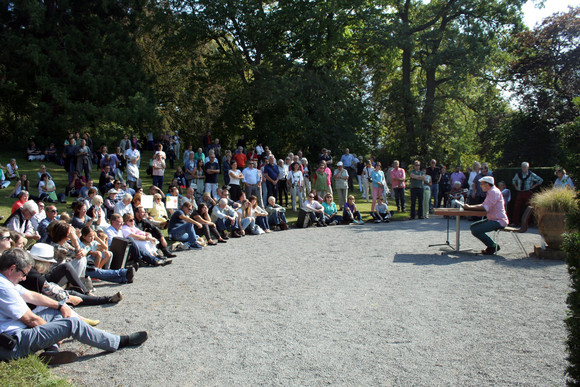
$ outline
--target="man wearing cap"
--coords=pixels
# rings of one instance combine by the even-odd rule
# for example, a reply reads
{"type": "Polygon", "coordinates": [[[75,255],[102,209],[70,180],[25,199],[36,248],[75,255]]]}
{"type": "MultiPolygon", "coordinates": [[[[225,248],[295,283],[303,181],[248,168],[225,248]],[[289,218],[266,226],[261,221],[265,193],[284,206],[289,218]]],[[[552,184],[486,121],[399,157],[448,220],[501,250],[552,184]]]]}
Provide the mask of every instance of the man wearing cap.
{"type": "Polygon", "coordinates": [[[104,201],[103,205],[104,205],[106,212],[106,216],[108,220],[113,213],[114,213],[115,207],[118,201],[116,198],[118,192],[116,189],[112,188],[107,192],[107,196],[104,201]]]}
{"type": "Polygon", "coordinates": [[[353,193],[353,178],[356,174],[356,170],[355,168],[357,161],[356,157],[350,153],[349,148],[345,148],[345,153],[341,156],[341,160],[340,160],[343,164],[344,169],[348,172],[348,189],[353,193]]]}
{"type": "Polygon", "coordinates": [[[486,210],[487,219],[474,222],[470,227],[472,234],[486,245],[486,249],[482,250],[482,254],[491,255],[500,250],[500,246],[495,243],[487,234],[487,233],[507,226],[509,221],[505,210],[504,199],[502,193],[494,184],[494,178],[490,176],[484,176],[478,180],[482,190],[486,193],[486,197],[483,203],[474,205],[460,204],[464,210],[486,210]]]}
{"type": "MultiPolygon", "coordinates": [[[[4,252],[0,258],[0,333],[2,333],[2,341],[0,347],[0,359],[5,361],[21,358],[40,350],[50,348],[64,339],[71,337],[85,344],[107,351],[113,352],[121,348],[140,345],[147,340],[147,333],[143,331],[126,336],[120,336],[111,334],[92,327],[77,317],[73,317],[69,306],[38,293],[27,290],[19,284],[27,275],[34,263],[29,253],[22,249],[11,249],[4,252]],[[33,312],[28,308],[27,303],[38,306],[33,312]]],[[[68,363],[76,360],[77,355],[71,352],[52,351],[43,353],[42,357],[51,364],[57,364],[68,363]]]]}
{"type": "Polygon", "coordinates": [[[349,187],[348,182],[352,179],[349,172],[344,168],[342,160],[337,163],[337,168],[334,172],[334,180],[336,192],[338,200],[338,206],[342,209],[346,202],[348,197],[348,191],[349,187]]]}

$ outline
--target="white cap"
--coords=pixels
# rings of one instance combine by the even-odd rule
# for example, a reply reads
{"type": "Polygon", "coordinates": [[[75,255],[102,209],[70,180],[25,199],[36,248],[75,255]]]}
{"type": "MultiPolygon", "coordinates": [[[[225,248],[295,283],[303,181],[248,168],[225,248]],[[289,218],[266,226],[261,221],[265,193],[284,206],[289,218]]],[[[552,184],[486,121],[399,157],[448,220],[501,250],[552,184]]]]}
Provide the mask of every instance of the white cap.
{"type": "Polygon", "coordinates": [[[491,185],[494,185],[494,178],[491,176],[485,176],[479,179],[480,182],[482,182],[482,181],[487,183],[491,185]]]}

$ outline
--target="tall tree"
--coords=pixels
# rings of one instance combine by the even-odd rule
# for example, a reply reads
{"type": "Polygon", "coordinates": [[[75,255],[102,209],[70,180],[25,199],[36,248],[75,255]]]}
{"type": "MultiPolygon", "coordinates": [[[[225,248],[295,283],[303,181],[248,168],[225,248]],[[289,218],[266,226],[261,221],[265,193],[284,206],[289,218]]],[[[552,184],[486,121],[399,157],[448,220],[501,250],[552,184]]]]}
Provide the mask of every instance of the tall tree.
{"type": "MultiPolygon", "coordinates": [[[[436,0],[427,2],[406,0],[382,1],[383,5],[371,20],[375,30],[382,34],[385,40],[394,41],[401,53],[400,64],[393,68],[391,73],[385,72],[385,88],[382,92],[395,122],[403,122],[404,129],[401,153],[429,156],[433,150],[433,141],[444,122],[450,100],[479,111],[472,94],[481,95],[465,89],[466,84],[486,91],[494,79],[493,72],[502,57],[499,53],[503,40],[514,30],[520,28],[520,10],[523,0],[470,0],[466,1],[448,0],[436,0]],[[393,76],[399,80],[392,82],[393,76]]],[[[386,50],[392,50],[392,45],[386,44],[386,50]]]]}

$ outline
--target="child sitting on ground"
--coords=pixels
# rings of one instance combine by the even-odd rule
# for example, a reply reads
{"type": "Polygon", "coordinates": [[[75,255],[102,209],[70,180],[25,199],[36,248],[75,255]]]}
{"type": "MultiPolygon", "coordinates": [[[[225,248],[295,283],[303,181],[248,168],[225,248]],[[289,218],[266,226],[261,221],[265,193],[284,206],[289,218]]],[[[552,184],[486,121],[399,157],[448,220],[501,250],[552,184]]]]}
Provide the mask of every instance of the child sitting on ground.
{"type": "Polygon", "coordinates": [[[375,223],[385,222],[386,223],[390,222],[391,215],[388,209],[387,205],[382,197],[378,197],[377,200],[377,204],[375,207],[375,211],[371,213],[375,223]]]}
{"type": "Polygon", "coordinates": [[[349,195],[347,201],[344,206],[343,211],[343,221],[347,222],[351,222],[355,224],[364,224],[364,222],[361,218],[361,214],[357,209],[355,202],[355,198],[353,195],[349,195]]]}

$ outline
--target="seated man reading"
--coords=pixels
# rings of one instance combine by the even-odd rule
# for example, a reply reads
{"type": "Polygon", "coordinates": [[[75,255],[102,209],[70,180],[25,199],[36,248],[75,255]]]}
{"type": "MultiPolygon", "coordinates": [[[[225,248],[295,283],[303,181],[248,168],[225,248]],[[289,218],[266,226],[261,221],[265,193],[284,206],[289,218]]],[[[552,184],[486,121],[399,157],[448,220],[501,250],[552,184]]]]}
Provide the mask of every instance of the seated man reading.
{"type": "Polygon", "coordinates": [[[471,231],[474,236],[482,241],[486,245],[486,249],[481,251],[483,255],[492,255],[501,248],[485,233],[506,227],[509,221],[505,210],[504,199],[502,193],[494,184],[494,178],[491,176],[485,176],[478,180],[482,190],[486,195],[483,204],[471,205],[460,203],[461,207],[466,210],[486,210],[487,219],[474,222],[471,226],[471,231]]]}

